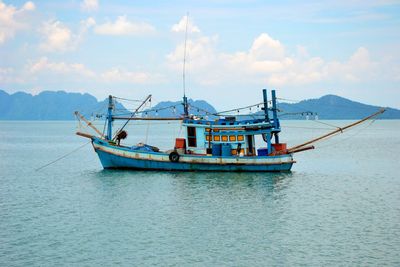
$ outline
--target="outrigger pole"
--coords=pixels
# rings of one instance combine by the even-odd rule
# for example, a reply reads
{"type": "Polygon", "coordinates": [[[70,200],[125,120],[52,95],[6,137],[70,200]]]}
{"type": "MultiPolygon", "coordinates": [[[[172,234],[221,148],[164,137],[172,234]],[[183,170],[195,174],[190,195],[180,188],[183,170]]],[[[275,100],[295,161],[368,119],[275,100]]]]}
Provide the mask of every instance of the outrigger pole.
{"type": "Polygon", "coordinates": [[[178,118],[174,117],[139,117],[133,117],[135,118],[129,117],[113,117],[113,120],[135,120],[154,121],[168,121],[179,120],[183,120],[183,118],[181,117],[178,118]]]}
{"type": "Polygon", "coordinates": [[[93,129],[96,133],[100,135],[100,137],[103,137],[104,136],[102,132],[99,130],[89,121],[82,115],[77,111],[76,110],[74,114],[84,121],[87,125],[93,129]]]}
{"type": "Polygon", "coordinates": [[[355,122],[344,127],[339,128],[331,132],[324,135],[301,144],[288,149],[286,153],[293,153],[303,151],[309,149],[313,149],[314,147],[313,146],[305,147],[305,146],[316,142],[333,135],[337,133],[342,132],[347,129],[355,126],[364,122],[366,122],[365,121],[385,112],[385,111],[384,107],[377,112],[356,122],[355,122]]]}

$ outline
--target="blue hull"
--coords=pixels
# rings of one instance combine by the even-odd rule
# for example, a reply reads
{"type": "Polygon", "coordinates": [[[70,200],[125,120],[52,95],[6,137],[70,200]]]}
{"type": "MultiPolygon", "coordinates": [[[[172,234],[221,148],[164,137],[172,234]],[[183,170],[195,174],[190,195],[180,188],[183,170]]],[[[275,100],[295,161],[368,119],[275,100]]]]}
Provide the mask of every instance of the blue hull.
{"type": "Polygon", "coordinates": [[[262,165],[251,165],[229,164],[214,164],[196,163],[164,162],[148,160],[142,160],[127,158],[111,154],[101,151],[97,151],[99,157],[104,169],[125,169],[148,170],[157,170],[180,171],[215,171],[238,172],[271,172],[290,171],[293,163],[262,165]]]}
{"type": "Polygon", "coordinates": [[[189,171],[214,171],[237,172],[271,172],[290,171],[294,162],[291,155],[260,157],[249,157],[245,158],[233,157],[218,157],[204,156],[182,155],[178,162],[171,162],[168,158],[168,154],[164,153],[133,151],[128,148],[117,147],[108,145],[101,141],[97,140],[93,140],[93,145],[98,155],[103,167],[107,169],[124,169],[147,170],[189,171]]]}

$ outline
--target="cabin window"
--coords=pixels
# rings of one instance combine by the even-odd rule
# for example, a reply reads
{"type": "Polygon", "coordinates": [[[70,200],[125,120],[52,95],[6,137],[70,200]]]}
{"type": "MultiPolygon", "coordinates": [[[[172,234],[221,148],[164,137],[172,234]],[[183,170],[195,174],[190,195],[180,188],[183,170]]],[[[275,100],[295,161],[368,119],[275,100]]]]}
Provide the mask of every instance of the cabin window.
{"type": "Polygon", "coordinates": [[[215,135],[214,137],[214,141],[220,141],[220,136],[219,135],[215,135]]]}
{"type": "Polygon", "coordinates": [[[229,141],[236,141],[236,136],[232,135],[229,136],[229,141]]]}
{"type": "Polygon", "coordinates": [[[206,132],[210,132],[210,128],[206,128],[206,130],[205,128],[206,132]]]}
{"type": "Polygon", "coordinates": [[[196,137],[196,128],[194,127],[187,127],[188,141],[188,146],[191,147],[195,147],[197,146],[196,137]]]}
{"type": "Polygon", "coordinates": [[[213,129],[214,132],[219,132],[219,129],[213,129]]]}
{"type": "Polygon", "coordinates": [[[223,139],[221,140],[225,142],[228,141],[228,136],[226,135],[222,135],[221,139],[223,139]]]}
{"type": "Polygon", "coordinates": [[[211,136],[210,135],[206,135],[206,141],[211,141],[211,136]]]}
{"type": "Polygon", "coordinates": [[[244,136],[242,135],[238,135],[237,140],[239,141],[243,141],[244,140],[244,136]]]}

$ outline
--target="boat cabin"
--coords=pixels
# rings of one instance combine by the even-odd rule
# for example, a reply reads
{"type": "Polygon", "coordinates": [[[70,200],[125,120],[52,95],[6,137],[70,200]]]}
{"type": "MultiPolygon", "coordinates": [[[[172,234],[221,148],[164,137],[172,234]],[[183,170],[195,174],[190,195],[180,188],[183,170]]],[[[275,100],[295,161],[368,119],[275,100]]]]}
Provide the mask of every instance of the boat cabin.
{"type": "Polygon", "coordinates": [[[221,117],[216,120],[206,120],[202,118],[194,116],[189,116],[185,117],[182,124],[185,130],[186,134],[185,138],[178,138],[175,147],[180,152],[192,154],[205,154],[215,156],[266,156],[277,150],[281,150],[285,148],[283,144],[279,144],[279,139],[278,134],[280,131],[280,125],[277,116],[275,90],[272,91],[272,107],[268,109],[268,103],[266,95],[266,90],[264,90],[264,114],[262,119],[256,119],[236,120],[236,117],[221,117]],[[260,134],[265,142],[265,147],[256,148],[255,136],[260,134]],[[272,112],[273,117],[271,120],[268,112],[272,112]],[[275,143],[272,143],[272,137],[275,137],[275,143]]]}

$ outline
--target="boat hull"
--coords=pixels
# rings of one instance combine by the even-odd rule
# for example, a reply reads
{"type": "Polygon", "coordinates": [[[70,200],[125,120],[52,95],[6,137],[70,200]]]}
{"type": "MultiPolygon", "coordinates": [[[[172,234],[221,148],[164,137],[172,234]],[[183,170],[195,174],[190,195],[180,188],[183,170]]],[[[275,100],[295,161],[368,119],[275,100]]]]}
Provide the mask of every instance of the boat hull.
{"type": "Polygon", "coordinates": [[[253,157],[219,157],[199,155],[180,155],[179,162],[172,162],[169,158],[169,154],[165,153],[132,150],[128,148],[110,145],[102,140],[98,139],[93,139],[93,146],[98,155],[104,169],[125,169],[148,170],[190,171],[215,171],[238,172],[272,172],[289,171],[295,162],[291,154],[275,156],[253,157]]]}

